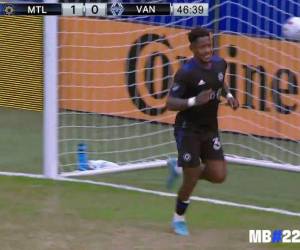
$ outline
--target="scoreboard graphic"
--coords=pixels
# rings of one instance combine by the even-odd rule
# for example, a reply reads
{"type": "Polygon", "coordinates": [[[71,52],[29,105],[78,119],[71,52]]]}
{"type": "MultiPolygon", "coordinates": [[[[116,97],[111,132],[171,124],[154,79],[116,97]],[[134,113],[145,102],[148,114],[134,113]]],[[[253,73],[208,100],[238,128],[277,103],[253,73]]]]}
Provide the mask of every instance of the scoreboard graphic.
{"type": "Polygon", "coordinates": [[[185,16],[208,16],[208,3],[170,3],[165,4],[135,3],[134,4],[122,3],[117,1],[112,3],[52,3],[48,4],[44,3],[0,3],[0,15],[51,15],[74,16],[97,16],[101,17],[108,16],[117,16],[140,15],[162,15],[185,16]]]}

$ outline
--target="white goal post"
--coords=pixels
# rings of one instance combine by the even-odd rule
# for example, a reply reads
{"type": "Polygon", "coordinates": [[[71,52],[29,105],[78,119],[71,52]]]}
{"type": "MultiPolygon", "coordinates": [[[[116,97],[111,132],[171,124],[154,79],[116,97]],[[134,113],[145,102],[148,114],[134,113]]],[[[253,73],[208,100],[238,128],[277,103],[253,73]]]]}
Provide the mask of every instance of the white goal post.
{"type": "MultiPolygon", "coordinates": [[[[135,23],[135,19],[129,20],[111,19],[75,18],[49,16],[44,19],[44,174],[47,178],[82,176],[164,166],[168,157],[176,157],[176,152],[171,123],[175,114],[164,110],[163,103],[166,93],[166,87],[175,71],[186,58],[188,45],[185,39],[188,28],[176,27],[176,21],[166,24],[162,17],[162,24],[135,23]],[[81,142],[87,145],[87,154],[90,160],[102,160],[119,164],[93,170],[78,171],[78,146],[81,142]],[[152,42],[156,45],[152,48],[146,47],[152,42]],[[119,93],[126,90],[126,94],[119,93]]],[[[219,31],[219,49],[222,56],[229,60],[228,77],[235,85],[234,93],[239,96],[242,107],[240,113],[233,113],[223,104],[221,108],[220,119],[223,143],[227,162],[291,171],[300,172],[299,136],[294,133],[300,133],[300,128],[296,126],[299,119],[299,108],[289,110],[292,116],[297,118],[297,122],[290,123],[293,119],[284,117],[276,100],[284,97],[285,106],[300,105],[298,94],[281,97],[281,92],[292,93],[294,90],[289,78],[295,75],[280,70],[290,66],[289,59],[300,66],[299,53],[287,59],[287,52],[299,47],[299,44],[282,40],[248,36],[242,33],[219,31]],[[260,66],[251,67],[251,62],[260,66]],[[273,79],[265,83],[264,78],[273,79]]]]}
{"type": "MultiPolygon", "coordinates": [[[[53,179],[57,177],[59,168],[58,163],[58,16],[45,16],[44,19],[44,61],[43,65],[44,69],[44,96],[43,131],[43,154],[44,158],[43,167],[43,172],[45,177],[53,179]]],[[[56,0],[52,0],[48,3],[56,3],[56,0]]]]}

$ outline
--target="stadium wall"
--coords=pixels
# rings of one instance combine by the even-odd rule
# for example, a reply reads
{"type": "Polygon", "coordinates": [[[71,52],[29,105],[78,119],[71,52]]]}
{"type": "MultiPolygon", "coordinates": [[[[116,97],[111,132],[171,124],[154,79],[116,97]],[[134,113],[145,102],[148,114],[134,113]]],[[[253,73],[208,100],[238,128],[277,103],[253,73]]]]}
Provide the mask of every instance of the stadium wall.
{"type": "MultiPolygon", "coordinates": [[[[0,107],[8,107],[31,110],[42,111],[43,109],[43,88],[42,53],[43,23],[41,17],[0,17],[0,59],[1,65],[0,72],[1,76],[0,81],[0,107]]],[[[70,1],[66,0],[60,2],[80,2],[75,0],[70,1]]],[[[167,22],[169,17],[165,17],[163,22],[167,22]]],[[[42,2],[42,0],[37,1],[42,2]]]]}
{"type": "Polygon", "coordinates": [[[41,17],[19,17],[13,16],[9,17],[0,17],[0,60],[1,64],[0,71],[0,106],[7,107],[30,110],[41,111],[43,110],[43,69],[42,60],[43,52],[42,48],[43,30],[43,22],[41,17]]]}

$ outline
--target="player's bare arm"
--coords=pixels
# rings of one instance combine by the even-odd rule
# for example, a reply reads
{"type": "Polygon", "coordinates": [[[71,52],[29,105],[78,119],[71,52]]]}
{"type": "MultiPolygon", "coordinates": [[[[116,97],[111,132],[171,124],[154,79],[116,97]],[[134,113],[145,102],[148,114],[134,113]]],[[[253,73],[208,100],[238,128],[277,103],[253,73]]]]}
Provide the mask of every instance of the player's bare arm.
{"type": "Polygon", "coordinates": [[[227,100],[227,102],[233,110],[235,110],[239,108],[239,103],[238,99],[231,94],[229,88],[228,84],[224,81],[223,86],[223,90],[224,96],[227,100]]]}

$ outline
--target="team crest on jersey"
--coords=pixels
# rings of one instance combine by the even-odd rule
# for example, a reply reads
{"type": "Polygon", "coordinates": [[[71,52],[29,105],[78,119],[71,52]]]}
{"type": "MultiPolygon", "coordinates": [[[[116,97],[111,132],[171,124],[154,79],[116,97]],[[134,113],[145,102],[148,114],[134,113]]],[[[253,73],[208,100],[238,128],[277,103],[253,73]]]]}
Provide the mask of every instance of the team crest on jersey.
{"type": "Polygon", "coordinates": [[[219,72],[218,75],[218,79],[219,81],[223,81],[224,77],[223,73],[221,72],[219,72]]]}
{"type": "Polygon", "coordinates": [[[191,159],[191,154],[190,153],[186,153],[183,155],[183,159],[185,162],[189,162],[191,159]]]}

